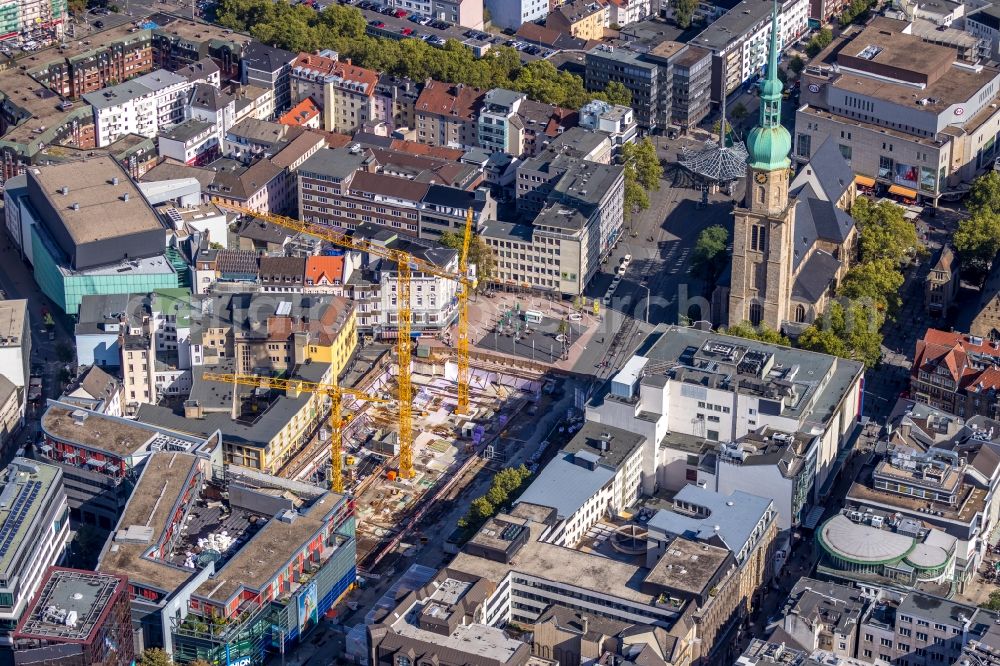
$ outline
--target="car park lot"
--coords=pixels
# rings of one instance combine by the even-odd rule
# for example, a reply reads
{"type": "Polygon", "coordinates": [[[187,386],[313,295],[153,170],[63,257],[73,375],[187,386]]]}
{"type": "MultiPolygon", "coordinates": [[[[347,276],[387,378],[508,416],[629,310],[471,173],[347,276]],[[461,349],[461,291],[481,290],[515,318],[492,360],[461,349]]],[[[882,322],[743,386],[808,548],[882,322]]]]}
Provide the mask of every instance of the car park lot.
{"type": "MultiPolygon", "coordinates": [[[[441,19],[390,7],[372,0],[336,0],[342,4],[355,6],[362,12],[368,25],[367,32],[373,36],[399,39],[410,38],[421,39],[442,48],[448,39],[453,39],[483,53],[491,48],[503,45],[511,46],[520,51],[521,59],[525,62],[547,56],[553,52],[522,42],[517,42],[504,35],[466,28],[441,19]]],[[[321,9],[321,5],[317,2],[314,7],[321,9]]]]}

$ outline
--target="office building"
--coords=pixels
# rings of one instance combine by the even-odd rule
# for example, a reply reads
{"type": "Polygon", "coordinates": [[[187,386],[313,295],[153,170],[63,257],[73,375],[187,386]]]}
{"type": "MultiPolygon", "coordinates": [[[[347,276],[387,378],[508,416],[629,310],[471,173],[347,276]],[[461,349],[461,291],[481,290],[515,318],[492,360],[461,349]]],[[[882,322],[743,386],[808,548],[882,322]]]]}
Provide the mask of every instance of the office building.
{"type": "Polygon", "coordinates": [[[549,539],[553,543],[574,548],[592,526],[602,519],[622,514],[639,499],[641,486],[641,462],[644,437],[618,429],[588,421],[546,467],[516,501],[554,509],[556,524],[549,539]]]}
{"type": "MultiPolygon", "coordinates": [[[[896,446],[885,459],[851,485],[844,505],[866,517],[853,533],[885,526],[895,529],[896,536],[885,535],[885,547],[900,548],[908,538],[936,534],[934,544],[938,549],[918,549],[908,561],[912,569],[916,569],[917,580],[926,580],[963,590],[971,582],[986,552],[980,535],[993,529],[996,488],[996,459],[985,480],[973,472],[963,449],[934,447],[916,452],[896,446]],[[915,520],[924,528],[917,534],[911,534],[915,520]],[[878,525],[867,519],[871,514],[880,520],[878,525]]],[[[915,584],[913,570],[892,575],[901,584],[915,584]]],[[[927,536],[926,543],[933,537],[927,536]]]]}
{"type": "MultiPolygon", "coordinates": [[[[717,448],[707,446],[701,454],[697,477],[697,484],[724,493],[739,491],[763,493],[773,500],[778,514],[778,525],[781,530],[796,528],[804,522],[815,490],[816,466],[819,438],[811,433],[782,432],[767,426],[763,426],[734,441],[728,442],[717,448]]],[[[669,438],[666,447],[672,448],[669,438]]]]}
{"type": "Polygon", "coordinates": [[[528,224],[502,221],[488,222],[480,233],[495,255],[495,282],[521,289],[536,289],[571,295],[580,295],[622,234],[624,215],[624,172],[622,166],[610,165],[611,143],[607,136],[575,128],[564,133],[537,157],[525,161],[518,167],[516,198],[518,211],[531,220],[528,224]],[[606,162],[591,161],[595,157],[606,162]]]}
{"type": "Polygon", "coordinates": [[[87,666],[93,664],[112,666],[131,666],[136,660],[131,620],[127,577],[50,566],[37,594],[19,622],[14,637],[15,644],[14,665],[21,666],[43,664],[54,666],[87,666]]]}
{"type": "Polygon", "coordinates": [[[3,489],[0,493],[0,534],[5,535],[0,545],[0,644],[9,648],[12,644],[12,634],[41,585],[49,566],[61,563],[69,536],[69,511],[63,484],[62,470],[56,466],[16,456],[3,473],[3,489]]]}
{"type": "Polygon", "coordinates": [[[910,200],[923,198],[935,205],[941,193],[968,182],[993,165],[1000,122],[1000,110],[993,107],[1000,84],[1000,69],[959,61],[955,48],[925,42],[919,37],[905,32],[909,23],[882,18],[866,28],[849,30],[808,63],[802,79],[801,105],[796,114],[795,159],[806,162],[825,139],[835,140],[854,172],[888,189],[890,194],[910,200]],[[920,94],[913,94],[914,86],[920,86],[920,94]]]}
{"type": "Polygon", "coordinates": [[[593,91],[604,90],[611,81],[622,83],[632,95],[631,106],[636,112],[636,118],[639,125],[652,131],[658,128],[658,106],[661,83],[659,79],[660,71],[655,63],[648,62],[638,54],[624,49],[602,44],[588,51],[586,55],[586,70],[585,83],[588,90],[593,91]]]}
{"type": "Polygon", "coordinates": [[[600,100],[594,100],[581,107],[579,114],[579,127],[606,134],[611,141],[615,154],[619,155],[624,144],[637,142],[638,129],[634,111],[631,107],[619,105],[612,105],[600,100]]]}
{"type": "MultiPolygon", "coordinates": [[[[548,624],[546,613],[554,606],[570,604],[574,611],[606,621],[660,626],[669,634],[671,648],[660,657],[669,664],[722,663],[731,649],[731,638],[742,617],[754,607],[770,575],[771,546],[776,529],[770,501],[747,497],[748,503],[739,509],[731,508],[733,529],[724,545],[708,528],[704,539],[687,524],[684,538],[652,530],[648,549],[625,556],[609,557],[595,550],[582,550],[555,543],[551,539],[562,530],[555,509],[520,501],[509,515],[500,515],[488,522],[453,561],[447,571],[488,580],[496,587],[487,597],[481,623],[496,627],[513,621],[524,627],[548,624]]],[[[664,528],[669,531],[675,523],[699,519],[692,517],[696,501],[716,505],[701,497],[689,498],[688,509],[680,505],[656,513],[650,525],[663,513],[664,528]]]]}
{"type": "Polygon", "coordinates": [[[39,460],[61,468],[71,518],[80,523],[107,530],[114,526],[130,496],[134,482],[146,460],[157,450],[186,451],[205,459],[213,466],[222,469],[221,439],[217,432],[206,438],[194,437],[86,408],[72,402],[50,401],[41,418],[41,438],[35,452],[39,460]]]}
{"type": "Polygon", "coordinates": [[[394,233],[421,238],[436,238],[444,231],[464,231],[466,210],[473,209],[473,230],[481,229],[486,220],[495,219],[496,203],[485,188],[480,188],[481,175],[468,165],[430,157],[411,155],[397,151],[365,149],[353,146],[317,151],[298,167],[299,217],[305,221],[352,230],[364,225],[376,225],[394,233]]]}
{"type": "Polygon", "coordinates": [[[353,505],[346,498],[309,485],[249,471],[231,471],[226,477],[226,495],[205,462],[187,452],[159,451],[146,464],[112,537],[105,545],[97,568],[100,573],[128,576],[133,624],[141,647],[160,647],[181,664],[200,658],[215,663],[263,664],[269,652],[290,652],[306,632],[317,625],[320,618],[356,580],[353,505]],[[195,553],[198,535],[224,532],[229,538],[217,553],[195,553]],[[204,509],[207,500],[221,498],[226,513],[204,509]]]}
{"type": "MultiPolygon", "coordinates": [[[[713,58],[711,88],[711,100],[717,104],[721,102],[723,87],[728,96],[755,76],[762,74],[768,59],[768,52],[772,29],[772,0],[743,0],[730,8],[720,17],[712,22],[689,43],[710,52],[713,58]]],[[[784,50],[809,30],[810,0],[784,0],[779,2],[776,40],[779,50],[784,50]]]]}
{"type": "Polygon", "coordinates": [[[243,51],[240,61],[240,82],[245,85],[249,84],[273,92],[274,104],[273,112],[281,113],[291,107],[291,97],[290,74],[292,64],[296,58],[296,54],[277,47],[269,46],[257,40],[251,40],[249,44],[243,51]]]}
{"type": "Polygon", "coordinates": [[[930,666],[941,663],[960,664],[964,648],[986,644],[995,636],[993,627],[999,618],[996,613],[970,605],[949,600],[942,597],[914,591],[904,595],[883,593],[873,606],[868,617],[861,626],[857,659],[870,663],[878,661],[897,663],[904,659],[915,666],[930,666]]]}

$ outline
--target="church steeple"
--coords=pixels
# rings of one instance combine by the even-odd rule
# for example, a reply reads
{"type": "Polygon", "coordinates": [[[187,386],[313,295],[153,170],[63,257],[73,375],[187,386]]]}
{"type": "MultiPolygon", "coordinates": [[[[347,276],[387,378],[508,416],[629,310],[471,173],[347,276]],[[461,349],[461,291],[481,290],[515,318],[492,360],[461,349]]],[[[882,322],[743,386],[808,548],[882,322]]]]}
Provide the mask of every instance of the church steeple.
{"type": "Polygon", "coordinates": [[[778,1],[774,0],[772,15],[766,76],[760,87],[760,108],[759,123],[748,136],[749,167],[758,171],[774,171],[788,168],[790,164],[788,156],[791,150],[791,136],[781,123],[781,108],[783,85],[778,77],[778,1]]]}

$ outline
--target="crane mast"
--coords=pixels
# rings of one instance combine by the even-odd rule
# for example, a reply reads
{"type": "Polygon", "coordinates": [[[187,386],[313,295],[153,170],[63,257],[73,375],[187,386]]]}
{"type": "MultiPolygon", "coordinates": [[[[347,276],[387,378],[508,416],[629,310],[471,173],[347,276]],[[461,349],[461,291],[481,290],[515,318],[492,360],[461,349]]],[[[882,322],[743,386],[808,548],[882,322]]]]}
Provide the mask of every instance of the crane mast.
{"type": "Polygon", "coordinates": [[[459,272],[450,271],[414,255],[363,240],[359,241],[340,231],[285,216],[263,212],[237,205],[227,204],[225,208],[249,216],[257,218],[287,229],[311,235],[341,247],[367,253],[393,262],[397,265],[398,301],[398,333],[396,348],[398,365],[399,441],[400,456],[399,477],[409,479],[414,477],[413,455],[412,398],[411,369],[412,351],[411,328],[412,323],[411,280],[414,271],[456,281],[459,285],[458,362],[458,413],[467,413],[469,398],[468,292],[476,287],[476,279],[468,276],[468,257],[471,235],[472,209],[467,211],[459,272]]]}
{"type": "Polygon", "coordinates": [[[204,381],[213,381],[253,387],[265,387],[277,390],[327,394],[331,397],[330,434],[331,475],[330,486],[332,491],[339,493],[344,491],[342,464],[343,434],[342,399],[345,394],[374,403],[386,403],[390,401],[357,390],[342,388],[337,385],[335,376],[333,382],[329,384],[290,379],[274,378],[251,374],[203,373],[204,381]]]}

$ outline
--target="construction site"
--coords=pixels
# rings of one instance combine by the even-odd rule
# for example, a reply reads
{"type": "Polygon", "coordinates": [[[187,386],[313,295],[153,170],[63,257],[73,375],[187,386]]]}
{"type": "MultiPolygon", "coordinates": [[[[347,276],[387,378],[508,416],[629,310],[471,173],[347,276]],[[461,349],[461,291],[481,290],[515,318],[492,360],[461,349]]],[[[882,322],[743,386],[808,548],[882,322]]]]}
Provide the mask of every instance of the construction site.
{"type": "MultiPolygon", "coordinates": [[[[470,374],[469,411],[459,414],[456,389],[457,361],[442,350],[420,348],[412,363],[413,477],[405,480],[398,472],[400,451],[398,412],[394,400],[381,403],[345,396],[342,406],[346,421],[342,428],[343,490],[355,498],[359,566],[372,567],[405,537],[405,526],[416,524],[433,501],[448,495],[492,460],[502,465],[504,453],[497,439],[518,413],[536,403],[546,385],[545,367],[475,354],[470,374]]],[[[398,390],[398,376],[389,347],[375,345],[360,351],[357,365],[367,369],[362,373],[354,373],[346,378],[351,390],[374,396],[394,397],[398,390]]],[[[330,428],[322,428],[314,439],[280,472],[284,477],[320,485],[330,482],[330,428]]]]}
{"type": "Polygon", "coordinates": [[[458,492],[487,464],[503,465],[508,451],[498,444],[507,424],[529,405],[536,403],[553,382],[545,380],[551,366],[495,353],[470,350],[469,297],[477,283],[468,261],[472,217],[469,211],[458,272],[449,272],[405,252],[356,240],[327,228],[320,228],[292,218],[240,209],[244,213],[298,232],[313,235],[335,246],[374,254],[394,263],[401,305],[395,345],[369,345],[358,352],[342,384],[316,384],[295,380],[279,380],[246,375],[206,375],[206,379],[295,391],[325,394],[329,400],[330,420],[279,472],[282,477],[322,485],[353,497],[357,524],[358,570],[369,571],[407,539],[435,503],[458,492]],[[460,285],[455,347],[416,345],[410,331],[410,278],[416,272],[452,279],[460,285]]]}

